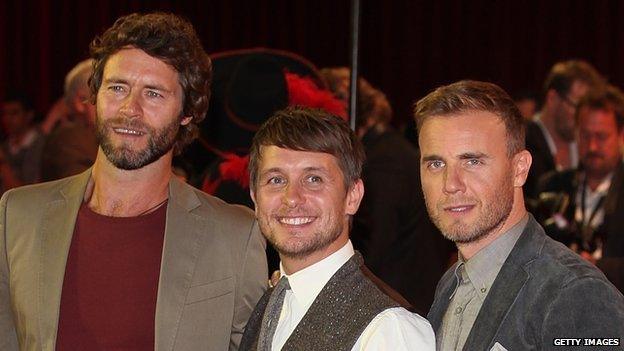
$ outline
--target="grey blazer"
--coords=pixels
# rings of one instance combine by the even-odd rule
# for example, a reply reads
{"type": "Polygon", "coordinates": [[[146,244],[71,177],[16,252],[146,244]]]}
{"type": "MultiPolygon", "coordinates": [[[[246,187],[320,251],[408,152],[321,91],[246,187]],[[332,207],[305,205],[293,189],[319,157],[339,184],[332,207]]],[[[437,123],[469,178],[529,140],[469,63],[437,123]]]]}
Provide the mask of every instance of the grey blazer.
{"type": "MultiPolygon", "coordinates": [[[[582,338],[586,337],[617,338],[624,343],[624,297],[605,277],[600,271],[561,244],[546,236],[541,227],[531,215],[527,225],[498,274],[488,295],[467,338],[464,350],[490,350],[497,344],[508,350],[531,350],[562,349],[553,345],[554,338],[582,338]]],[[[434,302],[427,317],[436,332],[440,331],[444,314],[456,285],[454,266],[447,271],[438,284],[434,302]]]]}
{"type": "MultiPolygon", "coordinates": [[[[155,350],[231,350],[237,348],[249,315],[266,288],[267,271],[264,240],[250,211],[244,207],[228,205],[193,188],[172,177],[169,186],[169,198],[155,319],[155,350]]],[[[5,193],[0,202],[0,350],[55,350],[61,293],[66,262],[76,219],[90,174],[90,169],[78,175],[52,182],[18,188],[5,193]]]]}

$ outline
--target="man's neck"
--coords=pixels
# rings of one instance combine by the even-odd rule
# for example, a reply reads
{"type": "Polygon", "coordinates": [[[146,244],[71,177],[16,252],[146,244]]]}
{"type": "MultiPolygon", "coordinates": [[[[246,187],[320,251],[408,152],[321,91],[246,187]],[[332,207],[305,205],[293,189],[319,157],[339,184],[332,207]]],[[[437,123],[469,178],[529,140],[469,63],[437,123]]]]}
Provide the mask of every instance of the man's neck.
{"type": "Polygon", "coordinates": [[[100,148],[93,168],[91,178],[85,194],[85,201],[94,212],[107,216],[120,217],[130,217],[145,214],[168,198],[168,186],[171,175],[171,153],[166,154],[160,159],[137,170],[122,170],[110,163],[100,148]]]}
{"type": "Polygon", "coordinates": [[[320,250],[318,250],[304,257],[290,257],[280,254],[280,260],[286,274],[289,275],[293,274],[310,266],[328,257],[342,248],[347,242],[349,239],[348,233],[345,235],[341,234],[339,238],[326,247],[320,250]]]}

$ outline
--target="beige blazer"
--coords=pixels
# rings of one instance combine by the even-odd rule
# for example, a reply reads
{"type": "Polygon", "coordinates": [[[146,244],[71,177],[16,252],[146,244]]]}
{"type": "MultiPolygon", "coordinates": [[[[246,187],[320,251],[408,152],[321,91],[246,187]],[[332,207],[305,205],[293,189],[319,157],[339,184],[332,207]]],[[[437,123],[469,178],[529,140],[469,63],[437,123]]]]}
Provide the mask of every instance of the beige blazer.
{"type": "MultiPolygon", "coordinates": [[[[250,210],[240,206],[232,206],[193,188],[172,177],[169,186],[169,198],[155,319],[155,350],[237,350],[248,316],[266,288],[267,270],[264,241],[250,210]]],[[[55,350],[61,294],[66,262],[77,215],[91,173],[90,169],[78,175],[52,182],[18,188],[5,193],[0,201],[0,350],[55,350]]]]}

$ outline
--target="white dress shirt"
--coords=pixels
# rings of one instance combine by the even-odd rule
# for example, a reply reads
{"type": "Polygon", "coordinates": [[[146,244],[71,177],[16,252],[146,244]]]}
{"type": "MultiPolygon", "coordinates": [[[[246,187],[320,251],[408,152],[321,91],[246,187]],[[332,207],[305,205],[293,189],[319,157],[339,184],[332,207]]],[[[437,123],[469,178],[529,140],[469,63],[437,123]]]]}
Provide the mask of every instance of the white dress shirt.
{"type": "MultiPolygon", "coordinates": [[[[286,291],[284,302],[272,343],[272,351],[280,350],[323,288],[330,279],[355,253],[350,241],[339,250],[321,261],[291,275],[286,275],[280,263],[280,270],[282,275],[288,278],[291,289],[286,291]]],[[[371,321],[355,343],[352,350],[435,350],[435,336],[430,324],[426,319],[401,307],[387,309],[380,313],[371,321]]]]}

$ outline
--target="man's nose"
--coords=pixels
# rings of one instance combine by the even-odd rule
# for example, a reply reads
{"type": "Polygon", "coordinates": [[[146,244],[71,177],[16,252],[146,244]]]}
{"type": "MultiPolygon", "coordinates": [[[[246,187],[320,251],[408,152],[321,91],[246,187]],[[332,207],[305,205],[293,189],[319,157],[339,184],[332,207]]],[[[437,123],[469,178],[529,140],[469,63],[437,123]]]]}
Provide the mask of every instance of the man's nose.
{"type": "Polygon", "coordinates": [[[447,166],[444,171],[444,182],[443,187],[444,185],[443,191],[448,194],[465,191],[465,185],[463,177],[463,173],[460,167],[447,166]]]}
{"type": "Polygon", "coordinates": [[[304,190],[300,184],[296,182],[292,182],[287,185],[284,192],[283,196],[282,201],[286,206],[291,207],[295,207],[305,201],[302,191],[304,190]]]}
{"type": "Polygon", "coordinates": [[[140,98],[139,94],[135,92],[132,92],[125,97],[122,105],[119,112],[124,116],[130,118],[136,117],[140,116],[142,112],[142,108],[140,102],[140,98]]]}

